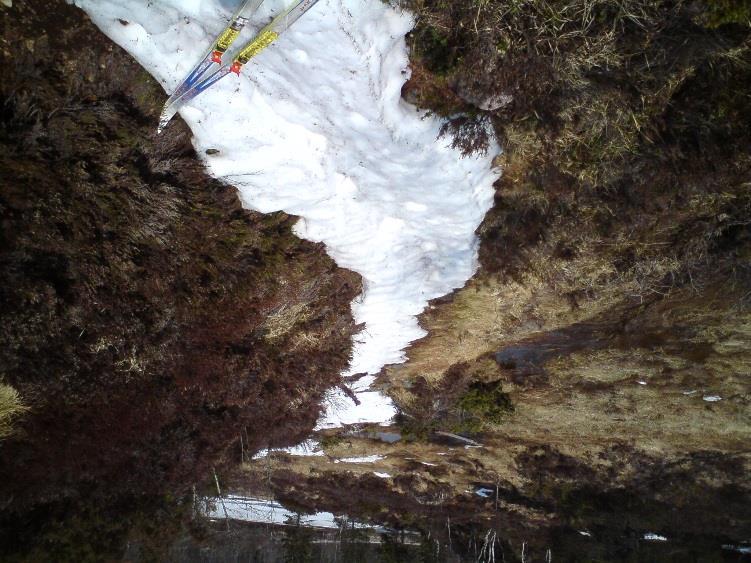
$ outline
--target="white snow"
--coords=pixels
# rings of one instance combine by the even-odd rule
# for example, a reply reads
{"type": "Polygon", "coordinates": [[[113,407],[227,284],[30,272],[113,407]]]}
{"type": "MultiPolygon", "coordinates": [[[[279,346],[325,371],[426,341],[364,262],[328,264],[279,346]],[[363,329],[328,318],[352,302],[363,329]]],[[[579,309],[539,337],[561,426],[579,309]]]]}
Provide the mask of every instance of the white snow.
{"type": "Polygon", "coordinates": [[[286,448],[268,449],[262,450],[252,456],[251,460],[263,459],[273,452],[282,452],[294,456],[325,456],[325,453],[322,449],[319,442],[312,440],[307,440],[295,446],[286,448]]]}
{"type": "Polygon", "coordinates": [[[389,473],[383,472],[373,472],[375,476],[386,479],[391,478],[391,475],[389,473]]]}
{"type": "Polygon", "coordinates": [[[378,455],[370,455],[372,456],[358,457],[344,458],[335,460],[334,463],[373,463],[378,461],[384,459],[384,456],[378,455]]]}
{"type": "Polygon", "coordinates": [[[722,400],[721,396],[713,395],[703,396],[703,400],[707,402],[717,402],[722,400]]]}
{"type": "MultiPolygon", "coordinates": [[[[238,187],[245,207],[265,212],[281,210],[301,216],[295,231],[304,238],[323,242],[338,264],[362,274],[365,291],[351,306],[357,323],[365,323],[365,330],[356,337],[354,357],[347,374],[376,374],[385,364],[405,361],[404,347],[425,334],[415,319],[429,301],[463,285],[476,269],[477,242],[474,232],[492,202],[496,172],[490,169],[496,146],[485,156],[465,159],[444,140],[436,140],[441,124],[400,100],[401,87],[409,75],[405,34],[414,26],[411,16],[376,0],[322,0],[296,24],[248,65],[239,79],[232,74],[181,111],[194,135],[194,145],[201,156],[209,147],[221,151],[216,156],[203,156],[211,174],[238,187]]],[[[111,39],[128,51],[171,92],[203,53],[238,3],[234,0],[74,0],[111,39]]],[[[319,428],[359,422],[387,422],[395,412],[393,404],[382,394],[369,390],[373,376],[362,378],[352,386],[362,404],[357,407],[338,390],[331,395],[330,407],[319,428]]],[[[243,41],[281,9],[288,0],[266,0],[242,35],[243,41]]]]}
{"type": "Polygon", "coordinates": [[[653,533],[645,533],[643,537],[644,540],[651,541],[656,541],[663,542],[667,541],[667,537],[653,533]]]}

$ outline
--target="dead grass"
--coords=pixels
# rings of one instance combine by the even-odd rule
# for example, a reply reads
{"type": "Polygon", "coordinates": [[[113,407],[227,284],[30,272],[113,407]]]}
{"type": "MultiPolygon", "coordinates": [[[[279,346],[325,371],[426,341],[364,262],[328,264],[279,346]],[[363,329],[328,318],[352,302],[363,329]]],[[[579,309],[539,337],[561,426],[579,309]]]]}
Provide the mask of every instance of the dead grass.
{"type": "Polygon", "coordinates": [[[296,303],[294,304],[284,304],[271,314],[267,318],[262,325],[265,331],[264,336],[268,341],[273,341],[289,333],[297,324],[305,321],[308,317],[308,306],[304,303],[296,303]]]}
{"type": "Polygon", "coordinates": [[[23,403],[18,393],[13,387],[4,384],[0,384],[0,439],[6,438],[14,432],[14,424],[18,417],[29,409],[23,403]]]}

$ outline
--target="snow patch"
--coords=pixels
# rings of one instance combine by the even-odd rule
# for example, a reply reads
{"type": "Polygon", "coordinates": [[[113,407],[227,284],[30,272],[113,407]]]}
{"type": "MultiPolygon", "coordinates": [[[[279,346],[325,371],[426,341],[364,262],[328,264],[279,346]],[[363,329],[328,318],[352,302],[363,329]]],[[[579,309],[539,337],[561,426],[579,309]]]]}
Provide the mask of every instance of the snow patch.
{"type": "MultiPolygon", "coordinates": [[[[464,159],[445,139],[437,140],[442,123],[400,100],[401,87],[409,75],[405,35],[413,26],[412,16],[382,2],[367,0],[322,0],[293,27],[245,67],[242,77],[231,75],[187,105],[181,113],[194,135],[193,142],[200,156],[209,148],[220,151],[204,161],[211,174],[238,187],[245,207],[265,212],[282,210],[302,217],[294,229],[299,236],[324,244],[340,266],[354,270],[364,278],[364,294],[351,304],[356,321],[366,327],[355,339],[354,357],[346,374],[367,373],[353,388],[361,404],[357,407],[340,390],[331,393],[327,415],[319,423],[319,428],[364,422],[388,422],[396,411],[387,397],[369,389],[375,375],[385,364],[404,362],[406,345],[425,335],[415,319],[429,301],[463,285],[477,270],[477,241],[474,232],[491,205],[497,172],[490,170],[497,146],[484,156],[464,159]]],[[[136,58],[171,93],[226,23],[238,0],[74,0],[109,37],[136,58]]],[[[284,7],[287,0],[266,0],[245,29],[241,43],[284,7]]]]}
{"type": "Polygon", "coordinates": [[[287,453],[288,455],[305,457],[314,456],[324,456],[325,454],[321,447],[319,442],[312,440],[307,440],[293,447],[284,448],[268,449],[262,450],[252,456],[251,460],[263,459],[273,452],[278,452],[287,453]]]}
{"type": "Polygon", "coordinates": [[[668,538],[664,536],[656,534],[657,533],[645,533],[643,537],[644,540],[651,541],[655,541],[664,542],[668,540],[668,538]]]}
{"type": "Polygon", "coordinates": [[[707,395],[709,396],[704,396],[703,399],[706,402],[717,402],[722,400],[722,397],[715,395],[707,395]]]}
{"type": "Polygon", "coordinates": [[[372,456],[360,457],[344,458],[335,460],[334,463],[373,463],[378,461],[384,459],[384,456],[376,455],[370,455],[372,456]]]}

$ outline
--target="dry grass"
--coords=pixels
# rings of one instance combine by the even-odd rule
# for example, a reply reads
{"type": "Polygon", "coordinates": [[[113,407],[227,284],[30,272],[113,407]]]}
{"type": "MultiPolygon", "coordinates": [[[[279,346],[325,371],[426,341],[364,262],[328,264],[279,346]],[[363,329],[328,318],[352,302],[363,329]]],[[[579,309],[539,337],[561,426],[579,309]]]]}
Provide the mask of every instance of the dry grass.
{"type": "Polygon", "coordinates": [[[684,453],[697,449],[712,449],[740,453],[744,452],[751,436],[749,415],[743,396],[749,390],[741,372],[718,358],[708,362],[703,372],[697,372],[695,365],[681,358],[644,349],[628,350],[609,349],[601,351],[581,353],[549,363],[546,367],[551,379],[549,388],[535,391],[511,390],[511,396],[517,406],[516,413],[502,430],[505,435],[524,440],[541,440],[582,458],[590,448],[623,441],[636,444],[645,451],[661,452],[667,455],[684,453]],[[707,402],[702,397],[715,395],[722,397],[720,402],[707,402]]]}
{"type": "Polygon", "coordinates": [[[18,393],[13,387],[4,384],[0,384],[0,439],[6,438],[12,434],[14,430],[14,422],[18,417],[29,409],[24,406],[18,393]]]}
{"type": "MultiPolygon", "coordinates": [[[[616,271],[608,253],[602,253],[601,241],[581,241],[579,258],[568,260],[551,258],[551,249],[560,241],[554,237],[551,241],[531,250],[528,257],[530,268],[518,279],[500,280],[492,276],[471,283],[457,292],[450,303],[439,305],[425,313],[422,323],[431,334],[430,338],[417,343],[410,348],[408,364],[387,367],[386,374],[394,388],[402,387],[419,375],[434,383],[440,381],[447,369],[460,362],[472,361],[485,353],[497,350],[506,341],[523,339],[537,332],[552,330],[593,318],[612,307],[628,295],[645,295],[654,291],[651,284],[655,284],[677,265],[674,261],[666,259],[643,260],[626,275],[616,271]],[[574,308],[565,296],[575,292],[585,295],[574,308]]],[[[404,391],[393,391],[396,401],[404,400],[404,391]]],[[[561,227],[560,233],[569,233],[561,227]]]]}
{"type": "Polygon", "coordinates": [[[264,321],[263,326],[265,332],[264,337],[271,342],[289,333],[297,324],[305,321],[308,317],[308,306],[304,303],[298,303],[289,305],[284,304],[274,312],[264,321]]]}
{"type": "MultiPolygon", "coordinates": [[[[748,312],[748,238],[740,234],[751,208],[742,171],[750,169],[742,124],[749,90],[741,88],[749,61],[748,40],[736,46],[691,20],[704,4],[639,0],[405,0],[420,18],[412,37],[413,81],[406,88],[407,99],[446,117],[462,114],[453,124],[469,150],[481,146],[473,136],[490,119],[505,151],[495,160],[505,174],[497,185],[496,205],[479,231],[482,240],[480,273],[449,300],[432,305],[420,319],[429,336],[408,349],[408,363],[386,367],[379,382],[405,414],[402,431],[415,441],[389,445],[340,435],[326,444],[330,457],[387,456],[373,465],[335,464],[331,458],[279,460],[280,467],[305,475],[383,472],[448,485],[456,495],[467,494],[479,480],[553,498],[554,490],[543,490],[542,481],[570,480],[563,492],[585,485],[591,472],[603,476],[603,487],[633,486],[656,467],[707,453],[739,459],[748,468],[751,419],[748,408],[751,334],[748,312]],[[500,380],[514,408],[497,424],[480,427],[483,448],[439,447],[423,438],[457,408],[469,382],[500,380]],[[495,363],[492,353],[521,344],[544,351],[529,371],[495,363]],[[485,101],[509,97],[514,101],[487,111],[485,101]],[[728,93],[715,97],[715,84],[728,93]]],[[[738,477],[718,470],[711,478],[725,485],[738,477]]],[[[501,500],[503,511],[514,508],[501,500]]]]}

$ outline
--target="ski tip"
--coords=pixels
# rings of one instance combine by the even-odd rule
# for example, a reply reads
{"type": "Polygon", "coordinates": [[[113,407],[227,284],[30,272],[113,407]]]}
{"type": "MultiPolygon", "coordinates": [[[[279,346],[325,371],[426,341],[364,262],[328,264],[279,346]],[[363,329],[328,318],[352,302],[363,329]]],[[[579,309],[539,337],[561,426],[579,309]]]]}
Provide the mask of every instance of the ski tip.
{"type": "Polygon", "coordinates": [[[165,108],[160,116],[158,125],[157,130],[157,134],[161,134],[161,133],[166,127],[169,123],[176,112],[169,108],[165,108]]]}
{"type": "Polygon", "coordinates": [[[234,73],[239,76],[243,65],[240,63],[236,61],[237,62],[234,62],[230,68],[230,71],[234,73]]]}
{"type": "Polygon", "coordinates": [[[212,54],[211,58],[212,62],[219,64],[223,63],[222,62],[222,56],[224,54],[220,51],[213,51],[212,54]]]}

